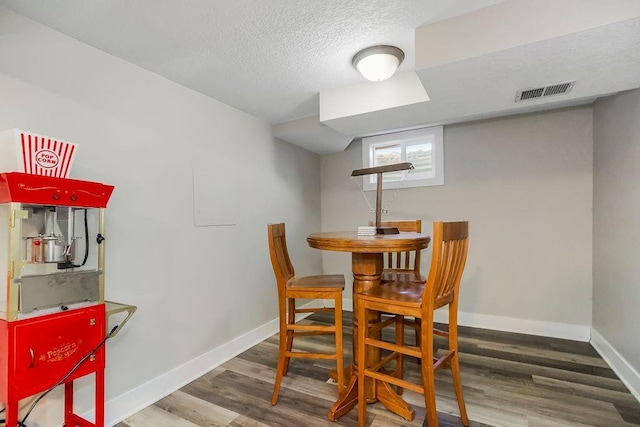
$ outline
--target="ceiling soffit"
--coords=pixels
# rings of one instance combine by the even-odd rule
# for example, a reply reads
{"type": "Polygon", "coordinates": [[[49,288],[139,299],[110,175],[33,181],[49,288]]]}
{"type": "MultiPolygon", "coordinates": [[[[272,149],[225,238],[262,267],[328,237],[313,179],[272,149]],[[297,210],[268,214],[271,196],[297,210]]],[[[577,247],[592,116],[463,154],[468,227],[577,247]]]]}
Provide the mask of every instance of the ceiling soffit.
{"type": "MultiPolygon", "coordinates": [[[[416,72],[404,71],[382,83],[363,83],[320,92],[320,114],[317,121],[335,131],[334,138],[317,138],[305,147],[321,154],[337,148],[345,149],[353,138],[433,125],[446,124],[576,105],[592,102],[598,97],[640,87],[640,2],[622,2],[604,11],[598,1],[570,0],[562,3],[563,10],[552,0],[535,3],[535,8],[529,1],[517,0],[502,3],[464,15],[416,29],[416,72]],[[569,93],[515,103],[517,90],[560,83],[577,81],[569,93]],[[548,10],[543,3],[552,3],[555,19],[548,20],[548,10]],[[527,22],[523,22],[508,17],[525,16],[527,22]],[[476,28],[488,28],[492,30],[478,32],[476,28]]],[[[304,138],[295,140],[278,133],[277,125],[274,129],[276,136],[300,146],[304,138]]]]}

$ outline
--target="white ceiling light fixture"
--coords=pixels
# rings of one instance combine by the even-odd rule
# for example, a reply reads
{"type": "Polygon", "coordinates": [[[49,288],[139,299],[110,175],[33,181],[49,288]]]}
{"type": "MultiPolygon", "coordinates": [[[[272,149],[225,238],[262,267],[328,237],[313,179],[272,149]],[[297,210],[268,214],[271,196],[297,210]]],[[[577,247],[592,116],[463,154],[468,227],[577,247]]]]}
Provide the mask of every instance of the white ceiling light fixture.
{"type": "Polygon", "coordinates": [[[384,45],[379,45],[366,48],[355,54],[352,60],[353,66],[368,80],[378,82],[385,80],[392,77],[404,59],[404,52],[400,49],[394,46],[384,45]]]}

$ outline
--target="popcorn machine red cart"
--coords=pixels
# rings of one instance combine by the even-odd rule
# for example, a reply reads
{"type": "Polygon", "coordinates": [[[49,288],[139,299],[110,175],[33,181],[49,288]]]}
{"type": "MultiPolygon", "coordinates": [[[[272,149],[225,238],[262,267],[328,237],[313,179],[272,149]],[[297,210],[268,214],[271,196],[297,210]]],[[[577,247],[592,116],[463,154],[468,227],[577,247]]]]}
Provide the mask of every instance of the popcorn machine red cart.
{"type": "Polygon", "coordinates": [[[105,232],[104,227],[105,208],[115,187],[100,183],[53,176],[51,165],[59,161],[50,141],[48,146],[32,149],[34,160],[38,150],[47,150],[41,175],[19,172],[0,173],[0,274],[4,273],[6,292],[0,292],[0,402],[4,404],[5,426],[12,427],[24,425],[31,411],[44,395],[59,385],[64,385],[64,420],[66,427],[104,427],[104,397],[105,341],[117,333],[137,309],[133,306],[104,301],[105,232]],[[91,373],[95,376],[95,421],[91,422],[74,413],[74,381],[91,373]],[[42,393],[20,417],[19,400],[42,393]],[[121,312],[119,325],[108,331],[108,317],[121,312]]]}

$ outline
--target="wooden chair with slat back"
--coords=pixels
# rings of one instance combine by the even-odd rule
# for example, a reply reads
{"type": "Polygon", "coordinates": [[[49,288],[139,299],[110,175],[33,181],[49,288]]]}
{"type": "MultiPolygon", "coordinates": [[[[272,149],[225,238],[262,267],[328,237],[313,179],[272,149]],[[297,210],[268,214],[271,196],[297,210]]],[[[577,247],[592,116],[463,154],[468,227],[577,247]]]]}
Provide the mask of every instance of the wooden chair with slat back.
{"type": "MultiPolygon", "coordinates": [[[[363,324],[358,330],[357,362],[358,366],[358,383],[363,384],[366,377],[424,394],[428,427],[434,427],[438,425],[435,394],[435,370],[444,367],[452,369],[453,383],[462,422],[467,427],[469,423],[464,401],[460,375],[457,332],[457,326],[459,287],[466,261],[468,245],[468,222],[463,222],[434,222],[432,258],[429,274],[425,286],[420,286],[410,282],[391,282],[356,294],[357,317],[361,319],[375,318],[374,313],[393,313],[396,317],[378,322],[369,326],[363,324]],[[403,333],[402,323],[404,316],[412,316],[420,319],[421,341],[420,346],[412,346],[405,344],[402,338],[394,343],[380,341],[380,330],[387,326],[394,325],[403,333]],[[408,355],[422,359],[421,370],[421,385],[404,380],[401,374],[384,369],[390,362],[395,361],[396,365],[395,369],[401,369],[402,355],[408,355]],[[449,320],[448,331],[434,330],[434,310],[446,306],[449,310],[449,320]],[[392,352],[374,366],[365,366],[367,347],[390,350],[392,352]],[[448,338],[448,349],[438,358],[434,358],[434,335],[448,338]]],[[[363,387],[358,394],[359,426],[364,426],[366,419],[366,400],[363,387]]]]}
{"type": "Polygon", "coordinates": [[[343,275],[321,275],[301,277],[295,276],[295,272],[288,254],[284,222],[279,224],[268,224],[268,238],[271,261],[277,283],[279,312],[279,343],[278,362],[274,390],[271,403],[275,405],[278,399],[282,377],[287,375],[290,358],[310,358],[336,360],[337,370],[338,394],[344,389],[343,359],[342,320],[342,295],[345,284],[345,279],[343,275]],[[298,352],[293,350],[293,339],[298,336],[323,335],[335,335],[335,353],[320,353],[298,352]],[[296,313],[333,312],[335,321],[333,325],[319,324],[310,324],[302,325],[296,324],[296,313]],[[296,308],[295,299],[333,299],[335,308],[296,308]]]}
{"type": "MultiPolygon", "coordinates": [[[[381,282],[400,281],[404,281],[424,283],[426,279],[420,273],[420,251],[404,251],[402,252],[390,252],[385,254],[384,259],[384,268],[381,278],[381,282]]],[[[422,220],[399,220],[397,221],[385,221],[381,222],[381,227],[395,227],[401,232],[413,232],[422,233],[422,220]]],[[[376,222],[370,221],[368,225],[374,226],[376,222]]]]}
{"type": "MultiPolygon", "coordinates": [[[[381,283],[393,282],[397,281],[424,284],[426,279],[420,272],[421,252],[418,250],[414,251],[391,252],[384,255],[384,268],[381,277],[381,283]]],[[[395,227],[401,232],[422,232],[422,220],[397,220],[395,221],[385,221],[381,222],[381,227],[395,227]]],[[[415,329],[415,338],[416,346],[420,346],[419,323],[419,319],[405,319],[404,324],[415,329]]],[[[370,221],[368,225],[373,226],[376,222],[370,221]]],[[[398,392],[403,392],[400,388],[398,392]]]]}

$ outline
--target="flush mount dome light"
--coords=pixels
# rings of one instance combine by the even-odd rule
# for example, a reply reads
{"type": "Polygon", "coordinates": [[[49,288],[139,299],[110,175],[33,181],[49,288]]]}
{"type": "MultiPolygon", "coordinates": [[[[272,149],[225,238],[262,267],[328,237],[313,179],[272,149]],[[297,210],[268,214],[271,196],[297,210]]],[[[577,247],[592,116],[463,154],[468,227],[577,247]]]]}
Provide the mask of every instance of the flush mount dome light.
{"type": "Polygon", "coordinates": [[[384,45],[379,45],[363,49],[354,55],[352,62],[353,66],[368,80],[377,82],[385,80],[389,78],[394,74],[404,58],[404,52],[400,49],[394,46],[384,45]]]}

